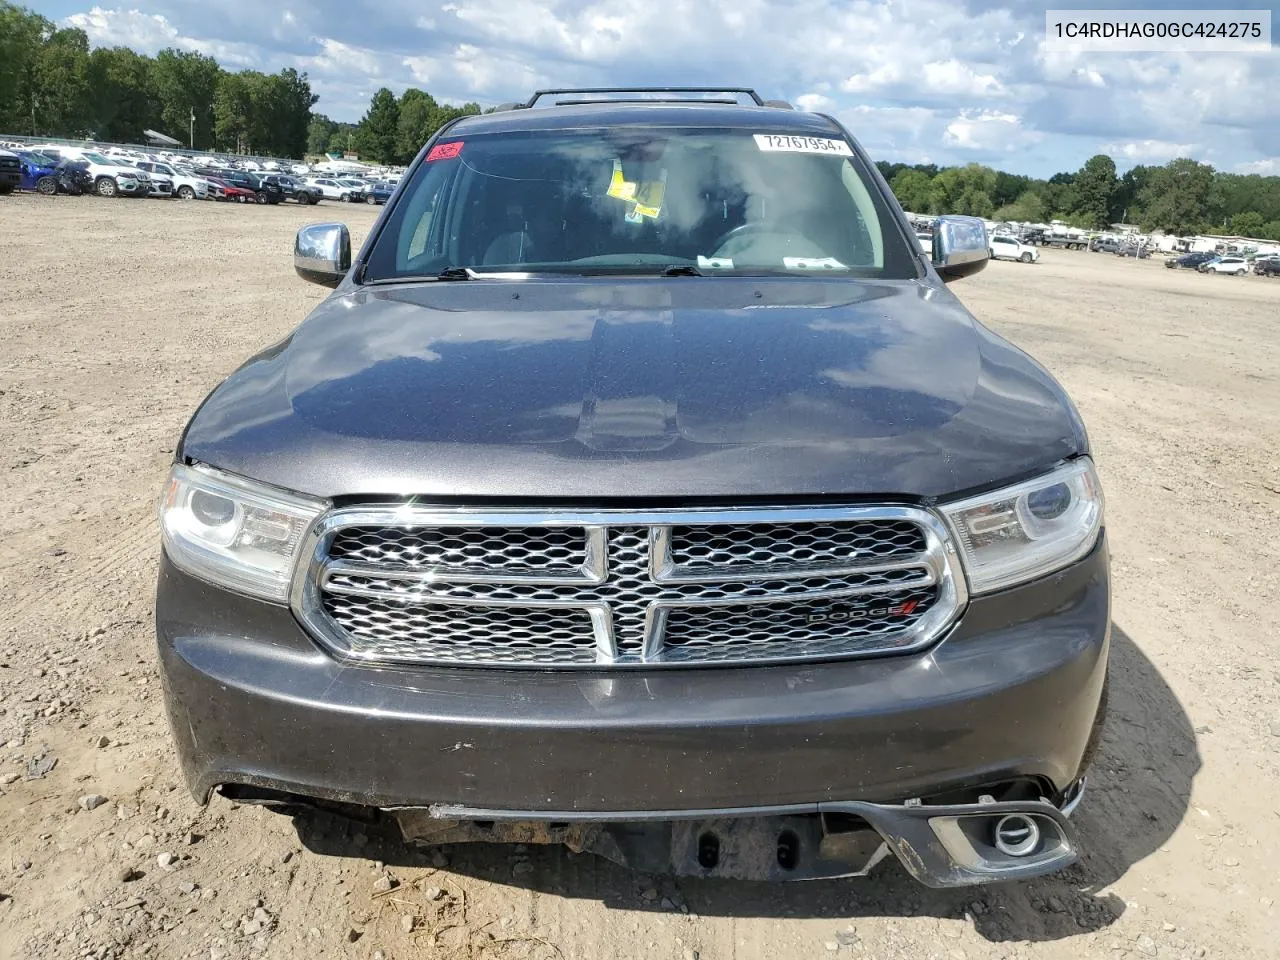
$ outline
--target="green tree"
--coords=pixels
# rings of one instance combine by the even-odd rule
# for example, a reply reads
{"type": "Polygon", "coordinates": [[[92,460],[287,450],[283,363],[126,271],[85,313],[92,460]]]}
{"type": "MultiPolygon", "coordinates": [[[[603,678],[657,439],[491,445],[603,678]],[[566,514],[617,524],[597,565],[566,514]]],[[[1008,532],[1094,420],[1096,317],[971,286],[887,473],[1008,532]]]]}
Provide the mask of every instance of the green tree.
{"type": "Polygon", "coordinates": [[[275,148],[275,152],[282,156],[301,158],[308,147],[310,117],[312,109],[319,98],[312,92],[307,73],[298,73],[294,68],[285,68],[272,78],[271,87],[277,112],[276,127],[271,142],[275,148]]]}
{"type": "Polygon", "coordinates": [[[1249,210],[1234,215],[1230,220],[1230,228],[1232,233],[1241,236],[1255,238],[1261,238],[1266,225],[1266,221],[1261,213],[1253,210],[1249,210]]]}
{"type": "Polygon", "coordinates": [[[1090,228],[1104,228],[1109,224],[1113,200],[1118,185],[1115,164],[1110,156],[1099,154],[1090,158],[1075,176],[1072,185],[1075,191],[1075,206],[1073,211],[1080,216],[1086,226],[1090,228]]]}
{"type": "Polygon", "coordinates": [[[1138,203],[1138,196],[1148,184],[1152,173],[1156,168],[1144,165],[1136,165],[1120,177],[1114,194],[1110,216],[1112,222],[1133,222],[1142,220],[1138,203]]]}
{"type": "Polygon", "coordinates": [[[352,149],[352,138],[357,128],[352,124],[338,124],[330,139],[326,152],[336,154],[342,154],[352,149]]]}
{"type": "Polygon", "coordinates": [[[351,139],[351,146],[362,159],[384,164],[394,162],[397,155],[397,140],[399,109],[395,96],[388,88],[381,88],[373,97],[369,109],[361,121],[351,139]]]}
{"type": "Polygon", "coordinates": [[[213,103],[214,113],[214,142],[220,149],[243,153],[248,151],[252,142],[254,111],[251,70],[233,74],[223,73],[218,79],[213,103]]]}
{"type": "Polygon", "coordinates": [[[406,164],[412,160],[418,151],[443,123],[441,107],[431,95],[415,88],[410,88],[400,97],[396,141],[396,162],[406,164]]]}
{"type": "Polygon", "coordinates": [[[1138,198],[1143,208],[1143,229],[1162,229],[1166,232],[1181,235],[1197,232],[1205,225],[1208,211],[1208,201],[1214,175],[1213,167],[1187,158],[1180,158],[1171,161],[1163,167],[1154,170],[1138,198]]]}
{"type": "Polygon", "coordinates": [[[151,59],[125,47],[106,47],[94,49],[89,56],[89,71],[94,132],[100,139],[136,143],[142,139],[144,130],[161,126],[158,109],[150,82],[151,59]]]}
{"type": "Polygon", "coordinates": [[[1046,182],[1036,184],[1035,191],[1041,198],[1044,204],[1046,218],[1068,220],[1077,206],[1076,191],[1069,175],[1057,175],[1046,182]]]}
{"type": "Polygon", "coordinates": [[[32,132],[41,135],[85,136],[92,132],[93,120],[90,101],[91,86],[90,81],[88,38],[82,29],[57,29],[47,35],[32,64],[30,101],[32,118],[32,132]]]}
{"type": "Polygon", "coordinates": [[[1000,221],[1008,221],[1026,223],[1043,223],[1047,219],[1044,203],[1040,195],[1030,190],[1026,190],[1012,203],[1004,205],[996,210],[993,215],[993,219],[1000,221]]]}
{"type": "Polygon", "coordinates": [[[937,212],[977,216],[986,218],[991,216],[995,208],[992,198],[995,189],[996,173],[993,169],[975,163],[960,167],[945,168],[939,172],[932,182],[937,212]]]}
{"type": "Polygon", "coordinates": [[[328,148],[331,139],[338,125],[323,114],[316,114],[312,113],[308,128],[306,150],[306,155],[316,155],[323,154],[328,148]]]}
{"type": "Polygon", "coordinates": [[[1031,181],[1029,177],[1011,174],[999,170],[996,175],[992,201],[998,207],[1012,203],[1024,195],[1031,181]]]}
{"type": "Polygon", "coordinates": [[[194,148],[203,150],[212,148],[214,140],[214,104],[218,80],[223,72],[214,58],[197,53],[166,48],[156,55],[152,68],[152,86],[159,110],[160,120],[163,130],[184,141],[188,139],[192,112],[194,112],[194,148]]]}
{"type": "Polygon", "coordinates": [[[895,175],[890,184],[892,190],[901,205],[908,211],[924,214],[936,213],[936,200],[931,177],[923,172],[909,168],[904,168],[895,175]]]}
{"type": "Polygon", "coordinates": [[[1216,222],[1229,220],[1237,214],[1249,211],[1258,211],[1265,221],[1280,219],[1280,177],[1264,177],[1256,174],[1244,175],[1217,173],[1214,177],[1209,200],[1209,218],[1216,222]]]}
{"type": "Polygon", "coordinates": [[[52,25],[44,18],[24,8],[0,0],[0,129],[20,134],[34,133],[31,96],[33,89],[32,78],[46,35],[52,31],[52,25]]]}

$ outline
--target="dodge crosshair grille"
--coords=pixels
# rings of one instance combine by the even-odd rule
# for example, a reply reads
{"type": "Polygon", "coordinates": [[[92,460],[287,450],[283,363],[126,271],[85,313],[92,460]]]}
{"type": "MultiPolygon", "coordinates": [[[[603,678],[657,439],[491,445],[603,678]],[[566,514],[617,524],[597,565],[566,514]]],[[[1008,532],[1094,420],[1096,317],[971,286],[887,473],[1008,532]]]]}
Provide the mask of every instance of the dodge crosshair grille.
{"type": "Polygon", "coordinates": [[[322,644],[342,658],[388,663],[550,668],[749,663],[849,657],[916,650],[932,642],[951,624],[966,600],[963,576],[942,524],[927,511],[904,507],[802,508],[591,512],[469,511],[404,506],[340,508],[325,516],[312,532],[293,592],[294,611],[322,644]]]}

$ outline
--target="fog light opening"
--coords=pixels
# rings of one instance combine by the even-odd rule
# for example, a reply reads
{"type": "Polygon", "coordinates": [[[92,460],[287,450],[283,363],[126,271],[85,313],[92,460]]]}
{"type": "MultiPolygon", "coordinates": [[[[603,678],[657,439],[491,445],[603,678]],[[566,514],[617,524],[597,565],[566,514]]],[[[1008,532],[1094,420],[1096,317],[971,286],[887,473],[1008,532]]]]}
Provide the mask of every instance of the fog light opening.
{"type": "Polygon", "coordinates": [[[720,862],[720,841],[716,835],[706,831],[699,837],[697,858],[700,866],[707,870],[713,870],[720,862]]]}
{"type": "Polygon", "coordinates": [[[1010,814],[1000,818],[996,823],[993,830],[993,843],[997,850],[1009,857],[1020,858],[1034,853],[1040,845],[1041,831],[1034,818],[1023,814],[1010,814]]]}
{"type": "Polygon", "coordinates": [[[789,830],[782,832],[778,838],[776,859],[779,866],[785,870],[793,870],[798,866],[800,849],[799,837],[793,832],[789,830]]]}

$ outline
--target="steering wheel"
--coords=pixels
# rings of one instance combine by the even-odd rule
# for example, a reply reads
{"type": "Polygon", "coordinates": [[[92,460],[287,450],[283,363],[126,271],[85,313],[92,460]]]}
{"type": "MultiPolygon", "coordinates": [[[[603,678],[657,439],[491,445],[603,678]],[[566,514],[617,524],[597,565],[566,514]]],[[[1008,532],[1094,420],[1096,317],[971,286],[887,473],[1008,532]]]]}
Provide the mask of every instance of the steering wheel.
{"type": "Polygon", "coordinates": [[[713,249],[718,253],[729,241],[742,237],[758,234],[776,234],[782,232],[775,226],[762,221],[748,221],[728,231],[717,240],[713,249]]]}

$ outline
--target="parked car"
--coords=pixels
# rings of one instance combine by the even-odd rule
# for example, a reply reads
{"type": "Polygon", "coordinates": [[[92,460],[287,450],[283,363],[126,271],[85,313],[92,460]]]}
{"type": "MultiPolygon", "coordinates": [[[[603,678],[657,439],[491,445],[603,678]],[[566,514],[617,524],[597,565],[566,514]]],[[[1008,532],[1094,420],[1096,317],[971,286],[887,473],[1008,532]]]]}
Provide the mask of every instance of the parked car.
{"type": "Polygon", "coordinates": [[[1075,228],[1061,227],[1032,227],[1026,230],[1021,238],[1025,243],[1035,246],[1056,246],[1068,249],[1083,249],[1087,244],[1087,238],[1084,231],[1075,228]]]}
{"type": "Polygon", "coordinates": [[[1247,261],[1242,256],[1221,256],[1208,261],[1199,268],[1201,272],[1242,276],[1248,272],[1249,266],[1247,261]]]}
{"type": "Polygon", "coordinates": [[[293,200],[301,205],[313,205],[323,198],[321,191],[292,176],[285,174],[271,174],[262,178],[267,182],[276,184],[280,187],[284,198],[293,200]]]}
{"type": "Polygon", "coordinates": [[[1254,265],[1254,274],[1264,276],[1273,276],[1280,275],[1280,254],[1275,254],[1256,258],[1254,265]]]}
{"type": "Polygon", "coordinates": [[[1089,248],[1091,252],[1098,252],[1117,253],[1122,243],[1118,240],[1110,237],[1096,237],[1090,243],[1089,248]]]}
{"type": "Polygon", "coordinates": [[[129,196],[134,197],[147,197],[151,191],[150,175],[141,170],[94,151],[76,147],[65,147],[57,145],[42,145],[37,148],[41,153],[63,159],[82,161],[94,181],[94,192],[103,197],[129,196]]]}
{"type": "Polygon", "coordinates": [[[1042,875],[1077,859],[1071,821],[1104,718],[1111,606],[1102,496],[1082,418],[1046,369],[975,319],[943,285],[984,268],[990,251],[981,219],[938,217],[935,259],[922,251],[868,156],[835,119],[763,103],[607,101],[583,105],[504,110],[450,121],[426,145],[358,256],[342,224],[304,226],[295,239],[295,269],[333,290],[288,338],[242,365],[203,402],[181,434],[160,514],[163,543],[155,610],[162,685],[183,774],[193,795],[383,818],[412,842],[566,842],[648,871],[807,880],[863,873],[889,853],[924,884],[948,886],[1042,875]]]}
{"type": "Polygon", "coordinates": [[[285,195],[279,184],[267,182],[257,175],[236,170],[224,169],[198,168],[199,175],[219,183],[225,189],[225,199],[234,201],[277,204],[283,201],[285,195]]]}
{"type": "Polygon", "coordinates": [[[152,174],[167,177],[173,185],[174,193],[178,198],[187,200],[196,199],[204,200],[209,198],[209,182],[203,178],[192,174],[181,173],[170,164],[158,161],[141,160],[136,163],[137,167],[152,174]]]}
{"type": "Polygon", "coordinates": [[[58,180],[55,159],[27,151],[13,151],[19,160],[21,169],[20,188],[52,196],[58,192],[58,180]]]}
{"type": "Polygon", "coordinates": [[[1121,257],[1146,258],[1150,257],[1150,249],[1144,245],[1131,242],[1125,242],[1120,244],[1116,251],[1116,255],[1121,257]]]}
{"type": "Polygon", "coordinates": [[[1216,255],[1208,252],[1191,252],[1165,261],[1165,267],[1173,269],[1182,268],[1197,268],[1210,260],[1215,259],[1216,255]]]}
{"type": "Polygon", "coordinates": [[[366,192],[364,198],[366,203],[382,205],[386,203],[394,191],[395,186],[391,184],[383,182],[375,182],[366,188],[366,192]]]}
{"type": "Polygon", "coordinates": [[[341,185],[335,177],[313,177],[307,179],[305,183],[319,191],[325,199],[336,200],[344,202],[351,202],[353,198],[353,188],[341,185]]]}
{"type": "Polygon", "coordinates": [[[95,182],[87,162],[69,158],[58,158],[41,153],[37,155],[54,162],[59,192],[71,195],[83,195],[95,193],[95,182]]]}
{"type": "Polygon", "coordinates": [[[1026,263],[1037,261],[1040,257],[1039,250],[1032,245],[1023,243],[1016,238],[1008,235],[992,235],[989,239],[990,256],[994,259],[1007,259],[1020,261],[1026,263]]]}
{"type": "Polygon", "coordinates": [[[348,199],[352,202],[362,202],[369,188],[368,184],[361,180],[347,177],[349,178],[336,178],[339,186],[346,189],[349,194],[348,199]]]}
{"type": "Polygon", "coordinates": [[[239,187],[250,191],[253,196],[254,201],[260,204],[280,204],[284,198],[284,192],[278,183],[273,183],[254,173],[242,171],[225,171],[222,179],[239,187]]]}
{"type": "Polygon", "coordinates": [[[224,179],[220,176],[207,175],[201,174],[215,186],[216,190],[215,199],[238,202],[256,202],[256,195],[253,190],[224,179]]]}
{"type": "Polygon", "coordinates": [[[7,195],[18,189],[22,183],[23,174],[21,161],[17,154],[8,150],[0,149],[0,195],[7,195]]]}

